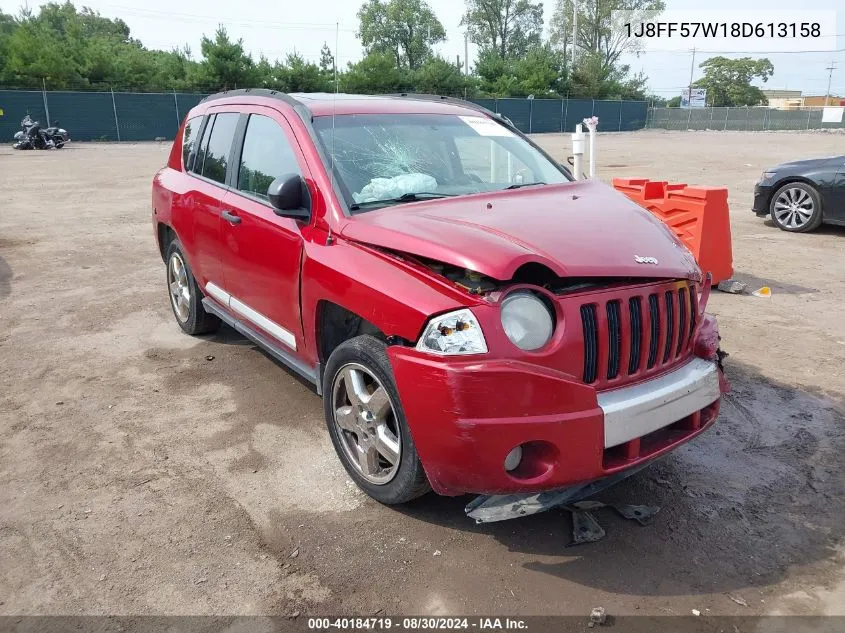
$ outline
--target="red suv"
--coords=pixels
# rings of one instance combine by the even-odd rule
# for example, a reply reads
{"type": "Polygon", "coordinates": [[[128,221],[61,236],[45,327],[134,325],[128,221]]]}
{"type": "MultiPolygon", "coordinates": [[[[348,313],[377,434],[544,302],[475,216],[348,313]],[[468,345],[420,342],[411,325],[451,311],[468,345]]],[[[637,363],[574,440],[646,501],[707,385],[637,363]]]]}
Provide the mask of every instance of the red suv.
{"type": "Polygon", "coordinates": [[[710,288],[689,252],[660,221],[599,181],[578,181],[507,121],[467,102],[412,96],[289,95],[265,90],[242,90],[210,96],[191,111],[177,137],[167,164],[154,178],[152,202],[155,233],[167,270],[167,284],[176,321],[188,334],[206,334],[227,323],[312,383],[323,397],[327,426],[338,455],[352,479],[371,496],[384,503],[402,503],[432,489],[441,494],[535,492],[598,479],[641,465],[701,433],[716,421],[721,395],[717,324],[703,311],[710,288]]]}

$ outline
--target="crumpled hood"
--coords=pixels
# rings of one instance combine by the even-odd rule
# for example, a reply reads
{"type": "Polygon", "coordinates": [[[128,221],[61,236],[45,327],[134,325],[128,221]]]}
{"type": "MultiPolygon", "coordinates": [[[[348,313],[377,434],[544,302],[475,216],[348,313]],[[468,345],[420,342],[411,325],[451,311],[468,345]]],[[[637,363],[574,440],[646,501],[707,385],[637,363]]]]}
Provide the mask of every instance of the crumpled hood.
{"type": "Polygon", "coordinates": [[[700,272],[690,252],[662,222],[609,186],[597,181],[586,180],[568,183],[403,204],[355,215],[340,229],[341,236],[355,241],[403,252],[473,270],[500,281],[510,280],[520,266],[529,262],[543,263],[561,277],[627,277],[700,279],[700,272]],[[653,258],[657,263],[638,263],[635,258],[653,258]]]}

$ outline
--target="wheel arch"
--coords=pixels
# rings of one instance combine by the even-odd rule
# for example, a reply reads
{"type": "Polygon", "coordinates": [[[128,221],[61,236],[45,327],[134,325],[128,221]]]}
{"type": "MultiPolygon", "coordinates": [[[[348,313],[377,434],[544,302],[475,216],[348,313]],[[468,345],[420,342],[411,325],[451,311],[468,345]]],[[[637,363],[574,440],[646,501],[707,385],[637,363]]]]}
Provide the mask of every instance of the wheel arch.
{"type": "Polygon", "coordinates": [[[317,351],[320,367],[325,367],[326,363],[334,350],[346,341],[361,335],[367,334],[386,342],[388,337],[374,324],[363,316],[344,306],[327,299],[320,299],[317,304],[315,312],[315,330],[317,351]]]}
{"type": "Polygon", "coordinates": [[[174,229],[164,222],[157,221],[156,232],[159,250],[162,261],[166,261],[166,255],[167,247],[172,240],[177,237],[177,235],[174,229]]]}

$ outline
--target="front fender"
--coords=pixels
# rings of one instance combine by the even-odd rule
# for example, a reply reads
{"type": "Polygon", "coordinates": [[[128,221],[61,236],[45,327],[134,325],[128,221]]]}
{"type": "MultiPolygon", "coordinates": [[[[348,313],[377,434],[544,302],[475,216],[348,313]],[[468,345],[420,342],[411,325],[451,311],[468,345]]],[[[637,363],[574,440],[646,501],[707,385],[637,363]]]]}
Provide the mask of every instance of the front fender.
{"type": "Polygon", "coordinates": [[[366,319],[387,336],[395,336],[411,341],[416,340],[430,316],[451,310],[479,304],[479,300],[411,266],[368,248],[340,239],[330,245],[320,244],[306,241],[301,271],[303,283],[301,300],[304,331],[312,363],[317,363],[317,306],[320,301],[330,301],[366,319]]]}

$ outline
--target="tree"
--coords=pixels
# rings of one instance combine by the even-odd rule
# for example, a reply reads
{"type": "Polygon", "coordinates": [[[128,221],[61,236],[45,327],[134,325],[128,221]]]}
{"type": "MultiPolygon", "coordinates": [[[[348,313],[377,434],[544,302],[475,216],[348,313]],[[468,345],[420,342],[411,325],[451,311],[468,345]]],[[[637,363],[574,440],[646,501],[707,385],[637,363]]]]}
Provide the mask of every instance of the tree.
{"type": "Polygon", "coordinates": [[[409,75],[398,68],[392,55],[375,51],[370,53],[357,63],[349,63],[347,72],[341,78],[343,91],[353,93],[375,94],[397,92],[411,88],[413,84],[409,75]]]}
{"type": "Polygon", "coordinates": [[[466,10],[460,24],[466,27],[471,41],[486,50],[492,51],[502,59],[525,55],[530,48],[540,45],[543,25],[543,3],[534,3],[529,0],[466,0],[466,10]]]}
{"type": "Polygon", "coordinates": [[[203,76],[211,88],[227,90],[240,86],[249,87],[256,78],[254,63],[252,57],[244,52],[242,38],[235,42],[231,41],[224,26],[220,25],[217,30],[213,40],[204,36],[201,41],[201,51],[204,58],[202,65],[203,76]]]}
{"type": "Polygon", "coordinates": [[[432,57],[424,63],[416,73],[414,79],[414,90],[422,93],[452,96],[464,96],[464,91],[470,92],[473,87],[472,80],[463,75],[459,66],[440,57],[432,57]]]}
{"type": "Polygon", "coordinates": [[[445,29],[425,0],[368,0],[360,9],[358,13],[360,24],[358,34],[367,53],[378,52],[393,55],[396,67],[406,67],[411,70],[417,70],[432,54],[432,45],[445,40],[445,29]]]}
{"type": "Polygon", "coordinates": [[[287,78],[285,91],[292,92],[318,92],[326,90],[325,78],[316,64],[310,62],[306,62],[299,53],[291,53],[286,57],[285,65],[287,78]]]}
{"type": "MultiPolygon", "coordinates": [[[[638,53],[643,45],[635,38],[628,38],[626,31],[613,23],[612,12],[621,11],[631,12],[630,21],[634,22],[659,13],[665,9],[664,0],[578,0],[578,34],[576,44],[579,58],[581,52],[597,54],[605,68],[610,68],[618,62],[623,53],[638,53]]],[[[558,0],[550,22],[550,41],[557,49],[566,51],[572,44],[572,26],[574,7],[573,0],[558,0]]]]}
{"type": "Polygon", "coordinates": [[[330,48],[328,46],[325,41],[321,49],[319,66],[322,73],[329,75],[334,73],[335,60],[330,48]]]}
{"type": "Polygon", "coordinates": [[[774,71],[773,66],[768,58],[756,59],[748,57],[734,59],[719,56],[706,59],[699,67],[704,70],[704,77],[692,84],[696,87],[707,89],[707,98],[712,106],[752,106],[768,103],[760,88],[750,84],[756,78],[766,83],[774,71]]]}
{"type": "Polygon", "coordinates": [[[514,96],[557,97],[568,91],[568,83],[562,54],[546,45],[532,47],[522,58],[501,59],[493,50],[485,51],[480,55],[476,65],[476,72],[479,76],[481,92],[499,97],[514,96]]]}
{"type": "Polygon", "coordinates": [[[644,100],[647,78],[641,74],[629,78],[630,67],[626,65],[606,66],[604,56],[600,53],[588,53],[579,58],[578,65],[572,70],[572,95],[597,99],[625,99],[644,100]]]}

